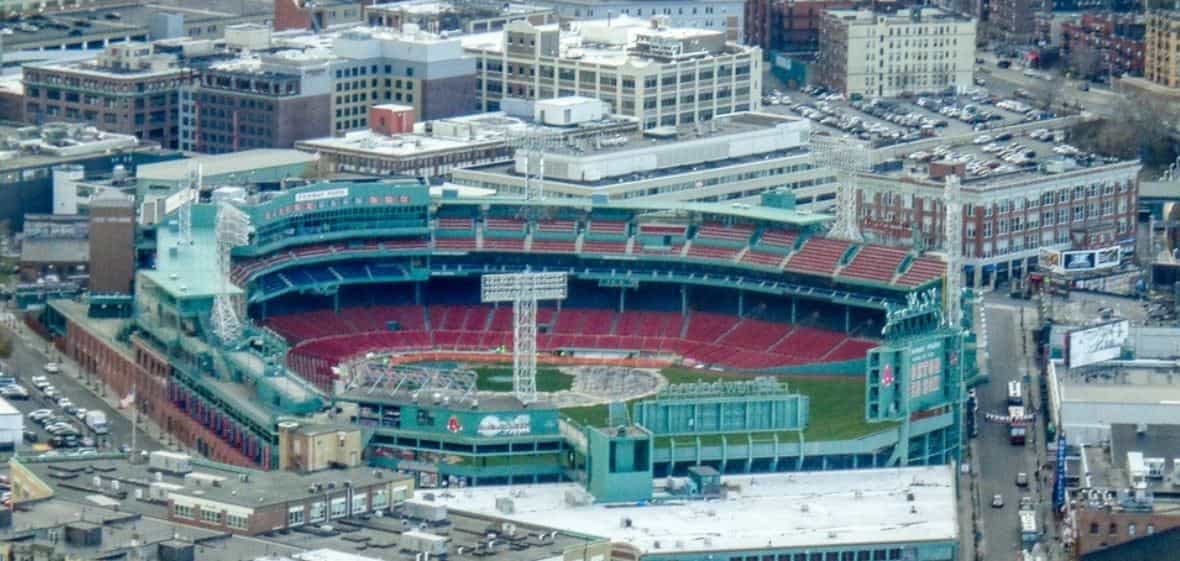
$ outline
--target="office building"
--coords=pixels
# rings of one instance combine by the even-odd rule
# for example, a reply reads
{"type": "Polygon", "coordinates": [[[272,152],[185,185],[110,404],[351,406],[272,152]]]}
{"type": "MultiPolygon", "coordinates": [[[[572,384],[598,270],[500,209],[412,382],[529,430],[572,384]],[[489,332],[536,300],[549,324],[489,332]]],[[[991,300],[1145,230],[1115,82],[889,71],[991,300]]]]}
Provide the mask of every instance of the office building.
{"type": "Polygon", "coordinates": [[[356,24],[362,21],[362,10],[364,5],[371,4],[371,0],[323,0],[319,1],[299,0],[274,0],[273,25],[275,31],[298,30],[306,30],[318,32],[326,30],[332,27],[356,24]]]}
{"type": "Polygon", "coordinates": [[[862,10],[832,10],[827,12],[821,24],[818,67],[820,83],[829,88],[850,95],[893,97],[907,92],[952,90],[960,90],[973,86],[974,57],[977,25],[974,21],[934,8],[912,8],[888,14],[862,10]]]}
{"type": "Polygon", "coordinates": [[[322,53],[286,50],[215,62],[202,69],[199,79],[181,94],[179,143],[182,150],[206,153],[221,153],[258,148],[290,148],[296,140],[326,135],[331,132],[329,57],[322,53]]]}
{"type": "MultiPolygon", "coordinates": [[[[550,198],[580,198],[603,197],[612,200],[677,202],[714,202],[745,199],[754,202],[764,192],[790,190],[798,205],[830,205],[835,192],[829,171],[815,168],[807,148],[810,135],[809,121],[761,113],[738,113],[715,118],[708,122],[621,133],[564,143],[545,150],[545,193],[550,198]]],[[[489,189],[503,195],[522,195],[524,188],[523,172],[528,158],[521,150],[511,162],[461,168],[452,172],[453,184],[489,189]]]]}
{"type": "Polygon", "coordinates": [[[1146,42],[1144,72],[1144,78],[1156,84],[1172,88],[1180,87],[1180,16],[1180,12],[1167,10],[1154,10],[1147,13],[1146,21],[1146,42]]]}
{"type": "Polygon", "coordinates": [[[723,32],[698,29],[673,29],[651,22],[617,17],[609,21],[584,22],[565,32],[556,26],[536,26],[523,22],[513,22],[502,32],[462,37],[466,51],[477,57],[478,93],[483,111],[499,111],[502,100],[511,98],[540,99],[578,95],[600,99],[609,104],[612,113],[637,118],[643,128],[688,124],[735,112],[759,109],[761,93],[762,49],[726,42],[723,32]]]}
{"type": "Polygon", "coordinates": [[[421,31],[408,23],[398,32],[376,29],[356,29],[347,31],[334,38],[332,52],[335,58],[332,64],[332,133],[368,128],[369,108],[378,104],[393,103],[412,107],[415,120],[421,121],[469,114],[476,110],[475,83],[475,58],[466,55],[459,40],[421,31]]]}
{"type": "Polygon", "coordinates": [[[194,80],[195,71],[179,64],[173,55],[154,53],[151,45],[140,43],[122,43],[109,46],[95,61],[60,63],[43,63],[27,65],[23,68],[26,119],[37,122],[62,120],[89,124],[106,131],[125,134],[173,148],[177,147],[179,91],[194,80]]]}
{"type": "MultiPolygon", "coordinates": [[[[509,115],[502,112],[479,114],[442,119],[420,124],[393,116],[409,114],[408,106],[374,106],[370,116],[371,129],[346,133],[341,136],[305,140],[296,143],[297,149],[319,156],[321,168],[333,172],[347,172],[384,175],[394,174],[424,177],[450,176],[454,170],[465,167],[503,164],[512,161],[514,150],[509,143],[528,133],[550,137],[556,142],[599,135],[614,135],[633,132],[638,127],[633,119],[609,116],[604,111],[592,112],[593,118],[560,126],[545,126],[537,123],[532,116],[509,115]],[[398,127],[389,126],[397,121],[398,127]]],[[[553,100],[543,100],[536,103],[538,109],[567,102],[566,97],[553,100]]],[[[584,100],[589,103],[605,105],[597,100],[584,100]]]]}

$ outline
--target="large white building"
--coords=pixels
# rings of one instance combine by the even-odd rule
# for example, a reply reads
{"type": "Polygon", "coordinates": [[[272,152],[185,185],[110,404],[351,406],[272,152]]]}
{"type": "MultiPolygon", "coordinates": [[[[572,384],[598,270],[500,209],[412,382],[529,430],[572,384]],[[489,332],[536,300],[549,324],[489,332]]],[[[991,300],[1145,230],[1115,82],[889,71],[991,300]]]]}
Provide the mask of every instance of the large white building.
{"type": "Polygon", "coordinates": [[[610,105],[612,113],[637,118],[643,128],[678,125],[709,120],[718,115],[759,109],[761,94],[762,50],[726,41],[724,31],[667,28],[657,22],[613,17],[610,21],[576,22],[571,30],[563,30],[557,25],[533,25],[523,21],[510,23],[503,32],[472,35],[462,38],[466,51],[477,58],[477,92],[484,111],[496,111],[505,98],[540,99],[578,95],[602,100],[610,105]]]}
{"type": "Polygon", "coordinates": [[[614,17],[626,16],[642,18],[665,17],[670,26],[721,31],[725,32],[727,41],[742,42],[744,38],[744,2],[739,0],[536,0],[538,5],[551,7],[563,20],[598,20],[614,17]]]}
{"type": "MultiPolygon", "coordinates": [[[[816,167],[808,150],[811,126],[807,120],[762,113],[736,113],[702,123],[577,139],[546,149],[544,156],[544,189],[549,198],[589,198],[597,196],[615,200],[660,202],[702,202],[754,200],[768,191],[791,190],[798,204],[809,210],[831,205],[835,187],[829,170],[816,167]]],[[[490,189],[502,194],[523,194],[526,154],[518,151],[514,161],[452,170],[452,181],[461,186],[490,189]]]]}
{"type": "Polygon", "coordinates": [[[975,21],[933,8],[899,10],[891,14],[876,13],[868,10],[829,10],[820,23],[819,81],[826,87],[851,95],[891,97],[907,92],[934,91],[949,88],[961,90],[972,86],[977,26],[975,21]]]}

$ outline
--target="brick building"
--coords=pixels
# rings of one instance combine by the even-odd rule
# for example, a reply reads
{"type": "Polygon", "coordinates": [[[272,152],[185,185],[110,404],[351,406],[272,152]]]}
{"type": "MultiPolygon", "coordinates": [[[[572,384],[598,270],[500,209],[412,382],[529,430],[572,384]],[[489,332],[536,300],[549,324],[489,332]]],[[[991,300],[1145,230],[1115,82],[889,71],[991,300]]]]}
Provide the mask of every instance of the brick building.
{"type": "Polygon", "coordinates": [[[306,30],[321,31],[333,26],[362,22],[362,13],[364,6],[372,4],[372,0],[274,0],[274,31],[297,30],[306,30]]]}
{"type": "Polygon", "coordinates": [[[766,0],[750,0],[745,4],[746,16],[746,29],[745,44],[756,45],[767,51],[796,52],[816,51],[819,47],[820,24],[824,11],[834,9],[849,9],[857,6],[858,2],[851,0],[812,0],[798,1],[766,0]]]}
{"type": "Polygon", "coordinates": [[[173,55],[154,53],[151,45],[140,43],[123,43],[109,46],[95,61],[84,62],[28,64],[22,68],[25,93],[25,118],[33,122],[60,121],[87,123],[105,131],[133,135],[140,139],[157,142],[166,147],[176,148],[179,128],[178,101],[180,90],[194,80],[195,74],[192,69],[181,66],[173,55]]]}
{"type": "Polygon", "coordinates": [[[963,258],[968,282],[978,287],[1023,274],[1035,264],[1041,249],[1073,249],[1074,230],[1083,229],[1110,232],[1106,240],[1083,239],[1084,245],[1121,246],[1126,254],[1134,249],[1139,163],[1130,161],[1086,167],[1061,165],[997,175],[969,176],[960,165],[930,164],[928,171],[911,169],[897,173],[864,175],[859,183],[859,211],[861,231],[871,241],[909,247],[917,240],[926,247],[941,247],[944,242],[944,205],[945,175],[961,175],[963,210],[963,258]]]}
{"type": "Polygon", "coordinates": [[[1127,73],[1138,76],[1144,73],[1146,23],[1144,17],[1138,14],[1086,13],[1079,18],[1061,23],[1063,54],[1066,64],[1085,77],[1104,75],[1120,75],[1127,73]]]}

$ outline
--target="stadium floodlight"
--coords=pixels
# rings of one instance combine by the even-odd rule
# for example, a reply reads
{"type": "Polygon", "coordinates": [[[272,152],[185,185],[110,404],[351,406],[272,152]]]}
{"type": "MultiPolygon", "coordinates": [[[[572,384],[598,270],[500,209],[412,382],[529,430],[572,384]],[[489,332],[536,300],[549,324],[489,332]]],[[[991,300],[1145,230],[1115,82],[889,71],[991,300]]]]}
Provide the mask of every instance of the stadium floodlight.
{"type": "Polygon", "coordinates": [[[562,272],[525,272],[521,273],[491,274],[481,276],[481,296],[484,303],[512,302],[514,314],[513,367],[513,389],[517,399],[526,405],[537,401],[536,378],[536,341],[537,333],[536,312],[538,300],[561,300],[566,298],[568,289],[567,273],[562,272]]]}
{"type": "Polygon", "coordinates": [[[231,252],[234,247],[246,245],[253,230],[249,216],[236,207],[223,201],[218,207],[215,229],[216,235],[218,272],[221,288],[215,297],[211,317],[213,334],[225,345],[235,344],[242,336],[242,325],[236,300],[229,294],[230,279],[232,268],[231,252]]]}
{"type": "Polygon", "coordinates": [[[844,137],[825,135],[811,135],[809,142],[815,164],[820,167],[827,167],[835,173],[837,182],[836,201],[836,219],[829,232],[831,237],[857,242],[863,241],[859,226],[858,205],[858,174],[870,171],[872,167],[872,150],[867,144],[858,140],[844,137]]]}
{"type": "Polygon", "coordinates": [[[948,327],[956,330],[961,328],[962,314],[962,277],[963,273],[962,260],[962,227],[963,222],[962,209],[961,182],[958,176],[950,175],[945,178],[944,201],[945,253],[947,257],[947,266],[945,286],[946,296],[946,308],[945,320],[948,327]]]}

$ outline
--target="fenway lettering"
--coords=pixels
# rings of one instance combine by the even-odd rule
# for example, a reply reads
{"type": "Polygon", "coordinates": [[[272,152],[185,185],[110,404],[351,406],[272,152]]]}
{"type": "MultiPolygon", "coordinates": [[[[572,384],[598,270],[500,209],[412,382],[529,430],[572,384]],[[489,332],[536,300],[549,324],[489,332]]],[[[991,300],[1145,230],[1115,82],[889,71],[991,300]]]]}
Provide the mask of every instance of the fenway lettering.
{"type": "Polygon", "coordinates": [[[508,418],[504,418],[494,415],[489,415],[482,418],[478,427],[478,432],[481,436],[490,437],[513,436],[521,436],[531,434],[531,420],[529,415],[518,415],[508,418]]]}

